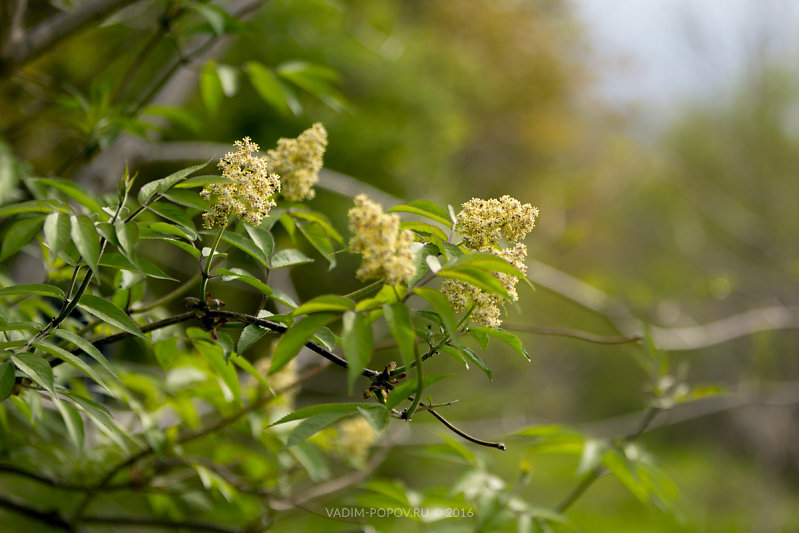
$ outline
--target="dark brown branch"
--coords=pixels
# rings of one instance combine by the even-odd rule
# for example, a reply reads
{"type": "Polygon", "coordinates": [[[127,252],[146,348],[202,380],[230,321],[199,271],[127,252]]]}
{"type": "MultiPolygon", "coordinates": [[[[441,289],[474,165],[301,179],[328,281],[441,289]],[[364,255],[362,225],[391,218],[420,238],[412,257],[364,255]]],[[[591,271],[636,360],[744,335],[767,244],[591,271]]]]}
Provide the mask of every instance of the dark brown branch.
{"type": "Polygon", "coordinates": [[[489,447],[496,448],[502,451],[506,450],[505,444],[501,442],[495,442],[487,441],[473,437],[455,426],[432,408],[428,407],[424,410],[431,414],[449,429],[466,440],[479,445],[489,447]]]}
{"type": "Polygon", "coordinates": [[[0,507],[16,513],[60,529],[66,530],[70,530],[70,524],[56,511],[42,511],[18,502],[6,496],[0,496],[0,507]]]}
{"type": "Polygon", "coordinates": [[[121,8],[135,2],[135,0],[88,0],[72,9],[58,14],[51,17],[17,38],[11,38],[0,56],[0,77],[6,77],[16,69],[24,65],[46,52],[61,41],[78,32],[87,26],[102,19],[121,8]]]}

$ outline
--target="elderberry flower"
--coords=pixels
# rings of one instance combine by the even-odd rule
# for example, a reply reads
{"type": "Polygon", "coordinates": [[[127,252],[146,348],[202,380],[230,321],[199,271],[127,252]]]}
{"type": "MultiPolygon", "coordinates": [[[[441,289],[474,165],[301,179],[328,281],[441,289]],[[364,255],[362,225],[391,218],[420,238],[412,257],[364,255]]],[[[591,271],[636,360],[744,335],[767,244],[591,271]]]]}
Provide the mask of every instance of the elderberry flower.
{"type": "Polygon", "coordinates": [[[270,209],[276,205],[273,197],[281,188],[280,178],[275,174],[270,172],[266,159],[257,155],[259,148],[248,136],[241,141],[235,141],[236,151],[227,153],[220,161],[218,165],[227,181],[209,185],[199,194],[210,203],[210,210],[203,215],[203,226],[207,229],[225,226],[231,215],[238,216],[250,225],[257,226],[268,214],[270,209]]]}
{"type": "Polygon", "coordinates": [[[267,152],[266,157],[269,167],[280,176],[282,187],[281,194],[290,201],[300,201],[314,198],[315,194],[313,187],[318,181],[320,171],[323,165],[323,157],[327,144],[327,132],[322,124],[316,123],[310,128],[306,130],[295,139],[282,138],[278,140],[277,147],[267,152]]]}
{"type": "Polygon", "coordinates": [[[415,274],[412,250],[410,246],[413,241],[412,233],[399,228],[400,220],[398,215],[391,213],[384,213],[380,205],[372,201],[365,194],[360,194],[355,197],[355,207],[349,210],[350,229],[355,234],[350,241],[352,251],[362,253],[362,263],[356,274],[360,280],[375,279],[385,279],[388,284],[395,285],[405,282],[415,274]]]}
{"type": "MultiPolygon", "coordinates": [[[[520,240],[533,229],[539,210],[529,204],[522,205],[519,201],[508,196],[503,196],[499,200],[493,199],[486,200],[474,198],[463,205],[463,210],[457,214],[457,228],[462,237],[466,248],[475,253],[491,254],[504,259],[522,273],[526,273],[527,268],[524,262],[527,256],[527,247],[520,240]],[[511,246],[501,247],[503,237],[511,246]]],[[[470,318],[476,324],[492,328],[501,327],[500,317],[503,300],[500,296],[486,292],[475,286],[463,281],[447,278],[442,284],[442,293],[446,296],[456,312],[462,312],[472,307],[470,318]]],[[[510,274],[498,272],[496,276],[502,284],[512,301],[518,301],[518,293],[516,289],[519,278],[510,274]]]]}
{"type": "Polygon", "coordinates": [[[337,429],[338,437],[333,444],[333,451],[335,455],[353,465],[357,466],[363,464],[367,458],[370,447],[374,444],[377,439],[377,434],[371,425],[361,416],[357,416],[345,420],[338,425],[337,429]]]}

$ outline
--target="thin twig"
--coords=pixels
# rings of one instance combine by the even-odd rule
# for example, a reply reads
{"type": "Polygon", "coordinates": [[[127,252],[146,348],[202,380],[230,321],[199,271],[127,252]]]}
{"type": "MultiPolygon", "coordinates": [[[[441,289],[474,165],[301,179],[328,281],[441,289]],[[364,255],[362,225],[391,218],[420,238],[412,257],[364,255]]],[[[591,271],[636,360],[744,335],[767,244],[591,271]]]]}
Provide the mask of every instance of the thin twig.
{"type": "Polygon", "coordinates": [[[487,441],[474,437],[459,429],[432,408],[427,407],[426,411],[430,413],[449,429],[466,440],[479,445],[487,447],[496,448],[502,451],[506,450],[505,444],[501,442],[495,442],[487,441]]]}
{"type": "Polygon", "coordinates": [[[503,328],[514,331],[520,331],[540,335],[569,337],[600,344],[621,344],[639,341],[642,337],[640,335],[624,336],[603,336],[584,331],[564,328],[536,326],[518,323],[512,323],[504,322],[503,328]]]}

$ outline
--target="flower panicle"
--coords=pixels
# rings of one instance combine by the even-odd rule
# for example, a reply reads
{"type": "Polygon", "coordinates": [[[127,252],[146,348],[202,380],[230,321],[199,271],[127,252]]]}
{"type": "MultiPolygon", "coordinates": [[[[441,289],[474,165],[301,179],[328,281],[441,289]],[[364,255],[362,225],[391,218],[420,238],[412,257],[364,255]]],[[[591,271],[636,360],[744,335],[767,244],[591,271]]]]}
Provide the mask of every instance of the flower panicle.
{"type": "Polygon", "coordinates": [[[413,276],[416,270],[413,252],[410,246],[413,241],[413,234],[406,230],[401,230],[399,216],[392,213],[384,213],[380,205],[372,201],[365,194],[360,194],[355,197],[355,205],[349,212],[350,230],[355,234],[350,241],[352,251],[362,254],[362,263],[355,275],[362,281],[370,279],[385,279],[388,284],[395,285],[403,283],[413,276]]]}
{"type": "Polygon", "coordinates": [[[257,226],[275,205],[274,196],[281,188],[281,183],[278,175],[269,171],[269,166],[266,159],[257,155],[259,148],[248,136],[240,141],[235,142],[236,151],[227,153],[220,161],[218,165],[226,182],[210,184],[199,194],[210,203],[210,210],[203,215],[203,226],[207,229],[225,226],[231,216],[238,216],[250,225],[257,226]]]}
{"type": "MultiPolygon", "coordinates": [[[[509,196],[505,195],[498,199],[482,199],[474,198],[464,204],[462,209],[456,216],[458,231],[466,248],[474,253],[490,254],[504,259],[522,273],[528,272],[525,262],[527,255],[527,248],[521,241],[534,227],[539,213],[537,208],[529,204],[524,204],[509,196]]],[[[462,312],[472,307],[471,320],[478,325],[494,328],[501,327],[501,310],[503,306],[503,300],[500,296],[486,292],[476,286],[460,280],[446,279],[442,284],[442,291],[456,312],[462,312]]],[[[510,274],[497,272],[496,275],[513,302],[519,300],[516,288],[519,278],[510,274]]]]}
{"type": "Polygon", "coordinates": [[[266,160],[270,168],[281,177],[282,185],[281,195],[291,201],[300,201],[313,199],[316,195],[313,186],[319,181],[319,173],[323,165],[323,156],[327,147],[328,139],[327,131],[321,123],[315,123],[312,127],[304,131],[296,138],[279,138],[276,148],[268,151],[266,155],[266,160]]]}

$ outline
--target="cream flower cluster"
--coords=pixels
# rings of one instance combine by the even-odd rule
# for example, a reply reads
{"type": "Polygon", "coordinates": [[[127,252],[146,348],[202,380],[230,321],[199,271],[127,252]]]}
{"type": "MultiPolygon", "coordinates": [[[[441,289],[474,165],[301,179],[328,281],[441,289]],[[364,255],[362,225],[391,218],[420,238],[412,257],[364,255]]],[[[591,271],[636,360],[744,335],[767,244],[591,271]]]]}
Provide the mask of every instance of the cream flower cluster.
{"type": "Polygon", "coordinates": [[[236,151],[228,153],[221,159],[218,165],[228,182],[212,184],[203,189],[200,195],[210,202],[210,211],[203,215],[205,229],[225,226],[230,216],[235,215],[245,220],[250,225],[257,226],[276,204],[273,197],[281,188],[280,178],[275,174],[270,172],[266,159],[257,155],[259,148],[248,136],[241,141],[235,141],[236,151]]]}
{"type": "MultiPolygon", "coordinates": [[[[463,210],[457,214],[457,228],[462,237],[467,248],[474,252],[494,255],[503,258],[522,273],[526,273],[527,268],[524,262],[527,256],[527,247],[519,241],[534,228],[539,209],[527,204],[522,205],[519,201],[508,196],[503,196],[499,200],[493,199],[486,200],[474,198],[463,205],[463,210]],[[502,247],[503,237],[508,246],[502,247]]],[[[447,278],[442,284],[442,290],[457,313],[464,311],[474,305],[470,317],[473,322],[479,325],[494,328],[501,327],[501,308],[503,300],[500,296],[486,292],[466,282],[447,278]]],[[[516,288],[519,278],[506,273],[495,273],[512,300],[517,302],[518,296],[516,288]]]]}
{"type": "Polygon", "coordinates": [[[370,424],[361,416],[357,416],[345,420],[338,425],[337,429],[338,437],[334,442],[333,451],[339,458],[343,459],[356,466],[364,463],[367,458],[370,447],[374,444],[377,439],[377,434],[370,424]]]}
{"type": "Polygon", "coordinates": [[[362,254],[362,263],[356,274],[360,280],[375,279],[385,279],[388,284],[395,285],[405,282],[415,273],[414,256],[410,246],[413,241],[413,233],[399,228],[400,220],[398,215],[391,213],[384,213],[380,205],[372,201],[365,194],[360,194],[355,197],[355,207],[349,210],[350,230],[355,234],[350,241],[351,250],[362,254]]]}
{"type": "Polygon", "coordinates": [[[266,157],[270,169],[281,177],[282,189],[281,194],[290,201],[300,201],[314,198],[315,194],[313,187],[319,180],[319,172],[323,165],[323,157],[327,144],[327,132],[322,124],[316,123],[310,128],[306,130],[295,139],[282,138],[278,140],[277,147],[267,152],[266,157]]]}
{"type": "Polygon", "coordinates": [[[463,209],[457,214],[457,228],[465,244],[471,249],[476,250],[499,245],[503,237],[507,242],[514,243],[523,239],[535,227],[535,221],[538,216],[538,209],[530,204],[523,204],[510,196],[505,195],[498,199],[482,199],[474,198],[462,205],[463,209]]]}

